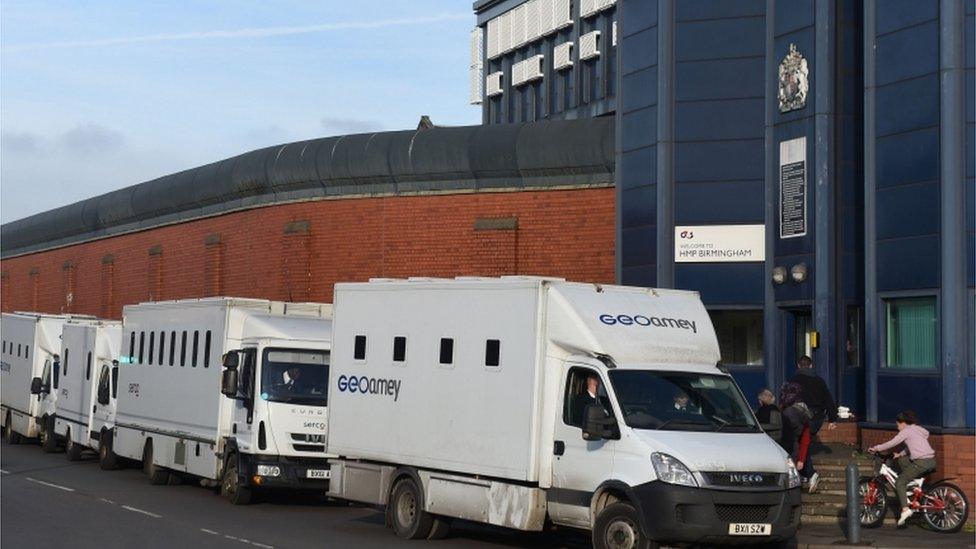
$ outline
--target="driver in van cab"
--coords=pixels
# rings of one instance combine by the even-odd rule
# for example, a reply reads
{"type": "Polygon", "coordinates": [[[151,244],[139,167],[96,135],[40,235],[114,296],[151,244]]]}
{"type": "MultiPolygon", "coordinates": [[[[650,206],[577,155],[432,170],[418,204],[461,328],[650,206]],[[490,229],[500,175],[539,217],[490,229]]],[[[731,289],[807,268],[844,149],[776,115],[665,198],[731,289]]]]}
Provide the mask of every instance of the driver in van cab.
{"type": "Polygon", "coordinates": [[[598,404],[606,410],[606,409],[599,395],[600,381],[598,377],[594,374],[588,374],[585,380],[585,389],[582,394],[576,396],[574,401],[575,417],[574,419],[577,426],[583,426],[585,419],[585,410],[588,405],[593,404],[598,404]]]}
{"type": "Polygon", "coordinates": [[[674,406],[673,407],[675,412],[684,413],[700,413],[699,409],[690,403],[689,398],[686,392],[680,390],[675,393],[673,398],[674,402],[674,406]]]}
{"type": "Polygon", "coordinates": [[[297,386],[298,381],[301,376],[301,369],[297,367],[293,367],[284,371],[282,375],[283,379],[283,383],[288,390],[294,390],[297,386]]]}

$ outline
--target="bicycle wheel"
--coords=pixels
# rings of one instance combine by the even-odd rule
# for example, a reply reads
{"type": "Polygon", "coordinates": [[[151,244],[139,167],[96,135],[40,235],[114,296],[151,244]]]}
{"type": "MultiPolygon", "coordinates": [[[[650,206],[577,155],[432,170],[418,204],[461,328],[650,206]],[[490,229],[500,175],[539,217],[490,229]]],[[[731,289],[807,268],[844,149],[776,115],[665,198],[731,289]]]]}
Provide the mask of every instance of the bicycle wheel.
{"type": "Polygon", "coordinates": [[[858,489],[858,500],[860,503],[859,516],[861,525],[866,528],[875,528],[879,526],[883,523],[887,509],[887,494],[884,484],[875,478],[867,477],[863,477],[859,480],[858,489]]]}
{"type": "Polygon", "coordinates": [[[923,516],[930,527],[938,532],[951,533],[959,531],[966,522],[968,515],[968,501],[962,490],[953,484],[945,482],[939,482],[925,490],[924,502],[922,508],[923,516]]]}

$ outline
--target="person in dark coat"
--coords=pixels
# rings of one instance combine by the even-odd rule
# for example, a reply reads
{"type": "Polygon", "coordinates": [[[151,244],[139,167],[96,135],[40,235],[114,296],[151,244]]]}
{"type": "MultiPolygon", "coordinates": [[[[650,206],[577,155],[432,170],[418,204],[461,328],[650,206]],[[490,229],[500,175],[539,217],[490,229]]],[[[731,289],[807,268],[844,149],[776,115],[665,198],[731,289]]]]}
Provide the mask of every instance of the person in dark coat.
{"type": "Polygon", "coordinates": [[[758,395],[759,406],[756,411],[756,416],[764,431],[775,441],[780,442],[782,435],[782,415],[780,410],[775,404],[776,397],[769,388],[763,388],[758,395]]]}
{"type": "Polygon", "coordinates": [[[599,394],[600,382],[599,378],[595,375],[591,374],[586,377],[584,391],[575,397],[573,405],[575,414],[573,418],[576,426],[582,427],[585,420],[585,411],[587,406],[591,404],[602,404],[599,394]]]}
{"type": "Polygon", "coordinates": [[[780,397],[780,406],[783,423],[781,446],[789,453],[801,475],[807,482],[809,493],[815,493],[819,480],[819,475],[814,468],[813,461],[809,453],[810,442],[812,437],[810,426],[813,414],[803,400],[802,388],[798,383],[788,382],[782,387],[780,397]]]}
{"type": "Polygon", "coordinates": [[[810,423],[811,437],[815,437],[827,420],[827,429],[835,429],[838,416],[836,403],[824,379],[815,373],[813,360],[808,356],[804,355],[797,360],[797,372],[790,381],[799,384],[802,388],[802,398],[814,415],[810,423]]]}

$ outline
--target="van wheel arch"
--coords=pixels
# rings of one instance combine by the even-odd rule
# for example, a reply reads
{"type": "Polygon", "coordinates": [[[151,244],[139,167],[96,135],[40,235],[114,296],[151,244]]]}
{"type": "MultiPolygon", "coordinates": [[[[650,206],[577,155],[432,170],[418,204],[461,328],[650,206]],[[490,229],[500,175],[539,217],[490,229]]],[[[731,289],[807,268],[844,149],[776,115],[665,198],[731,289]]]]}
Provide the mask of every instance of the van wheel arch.
{"type": "Polygon", "coordinates": [[[621,502],[630,504],[637,510],[640,521],[640,525],[644,532],[647,532],[643,514],[639,500],[635,496],[631,487],[627,484],[618,480],[609,480],[604,482],[595,490],[591,500],[590,511],[590,524],[592,529],[595,525],[596,519],[604,509],[615,503],[621,502]]]}

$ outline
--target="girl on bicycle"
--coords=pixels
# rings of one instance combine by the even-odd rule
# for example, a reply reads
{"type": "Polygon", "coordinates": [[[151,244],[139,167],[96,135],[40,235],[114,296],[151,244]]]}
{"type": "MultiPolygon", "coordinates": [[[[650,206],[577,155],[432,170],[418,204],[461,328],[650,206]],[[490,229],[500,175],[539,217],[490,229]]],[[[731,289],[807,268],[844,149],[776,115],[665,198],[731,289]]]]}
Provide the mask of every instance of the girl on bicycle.
{"type": "Polygon", "coordinates": [[[912,410],[906,410],[896,415],[896,422],[899,433],[889,441],[869,448],[869,453],[880,453],[903,444],[905,449],[894,454],[901,470],[896,483],[896,490],[901,506],[901,514],[897,525],[902,526],[914,514],[908,503],[907,484],[936,468],[935,453],[928,441],[929,432],[917,424],[917,414],[912,410]]]}

